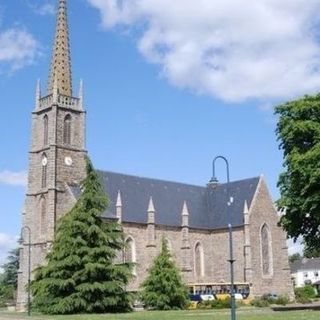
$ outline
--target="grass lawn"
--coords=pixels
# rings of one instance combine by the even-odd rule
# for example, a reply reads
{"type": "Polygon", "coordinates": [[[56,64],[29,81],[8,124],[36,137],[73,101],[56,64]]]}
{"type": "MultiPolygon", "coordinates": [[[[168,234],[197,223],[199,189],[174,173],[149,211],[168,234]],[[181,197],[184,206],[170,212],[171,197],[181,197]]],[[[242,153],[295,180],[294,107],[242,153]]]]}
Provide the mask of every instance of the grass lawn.
{"type": "MultiPolygon", "coordinates": [[[[201,320],[225,320],[230,319],[230,312],[226,310],[192,310],[188,311],[153,312],[149,311],[136,312],[125,314],[119,314],[115,315],[111,314],[97,315],[82,315],[60,316],[56,316],[32,315],[32,318],[40,320],[105,320],[103,319],[110,320],[142,320],[146,319],[151,320],[186,320],[190,319],[201,320]]],[[[302,311],[280,312],[274,312],[268,308],[260,309],[248,308],[237,309],[237,320],[281,320],[320,320],[320,311],[302,311]]],[[[9,313],[0,311],[0,320],[13,320],[28,319],[27,314],[9,313]]]]}

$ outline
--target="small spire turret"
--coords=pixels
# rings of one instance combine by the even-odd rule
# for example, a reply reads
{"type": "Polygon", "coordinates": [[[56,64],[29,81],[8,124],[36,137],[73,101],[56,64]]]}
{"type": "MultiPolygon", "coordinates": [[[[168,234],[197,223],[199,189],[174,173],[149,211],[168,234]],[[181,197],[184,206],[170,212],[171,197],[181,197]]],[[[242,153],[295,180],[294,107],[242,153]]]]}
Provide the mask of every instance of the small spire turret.
{"type": "Polygon", "coordinates": [[[118,222],[121,223],[122,221],[122,202],[121,193],[119,189],[118,191],[116,205],[116,215],[118,219],[118,222]]]}
{"type": "Polygon", "coordinates": [[[184,201],[182,211],[182,227],[188,227],[189,225],[189,212],[186,201],[184,201]]]}
{"type": "MultiPolygon", "coordinates": [[[[152,196],[150,196],[149,201],[147,212],[148,216],[147,217],[147,230],[148,240],[147,247],[154,248],[155,246],[155,209],[153,201],[152,196]]],[[[150,254],[154,255],[154,252],[150,253],[150,254]]]]}
{"type": "Polygon", "coordinates": [[[37,82],[36,86],[35,101],[35,108],[38,109],[40,105],[41,93],[41,86],[40,79],[38,79],[37,82]]]}
{"type": "Polygon", "coordinates": [[[79,88],[79,93],[78,95],[80,103],[80,109],[83,109],[83,101],[84,97],[83,86],[83,81],[84,80],[80,79],[79,88]]]}
{"type": "Polygon", "coordinates": [[[150,197],[148,207],[147,214],[148,212],[148,223],[153,224],[155,223],[155,210],[153,200],[151,196],[150,197]]]}
{"type": "Polygon", "coordinates": [[[48,95],[53,93],[55,79],[57,79],[57,86],[60,94],[72,96],[72,86],[71,63],[70,54],[69,35],[67,15],[67,9],[66,0],[59,0],[59,5],[57,13],[56,28],[52,56],[51,64],[48,81],[48,95]]]}

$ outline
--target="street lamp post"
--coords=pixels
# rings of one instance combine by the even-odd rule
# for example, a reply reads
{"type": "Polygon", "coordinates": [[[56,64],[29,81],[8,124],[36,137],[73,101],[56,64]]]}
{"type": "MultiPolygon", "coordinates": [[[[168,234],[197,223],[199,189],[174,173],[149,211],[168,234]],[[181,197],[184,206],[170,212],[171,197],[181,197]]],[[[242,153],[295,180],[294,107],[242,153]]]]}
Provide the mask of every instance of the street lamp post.
{"type": "MultiPolygon", "coordinates": [[[[232,211],[230,207],[228,214],[229,212],[229,221],[228,225],[229,235],[229,249],[230,257],[228,261],[230,264],[230,274],[231,286],[230,290],[231,300],[231,320],[236,320],[235,300],[234,283],[234,263],[235,261],[233,257],[233,248],[232,227],[232,211]]],[[[232,205],[233,199],[229,193],[229,185],[230,181],[229,174],[229,164],[227,159],[223,156],[216,156],[213,161],[213,175],[210,181],[211,183],[215,183],[218,181],[215,174],[215,164],[216,160],[220,159],[224,161],[226,165],[227,177],[227,195],[228,201],[227,203],[228,207],[232,205]]]]}
{"type": "Polygon", "coordinates": [[[30,227],[26,226],[25,226],[21,228],[21,236],[20,240],[22,245],[24,241],[23,235],[23,231],[26,230],[28,231],[28,316],[31,316],[31,294],[30,290],[31,278],[31,231],[30,227]]]}

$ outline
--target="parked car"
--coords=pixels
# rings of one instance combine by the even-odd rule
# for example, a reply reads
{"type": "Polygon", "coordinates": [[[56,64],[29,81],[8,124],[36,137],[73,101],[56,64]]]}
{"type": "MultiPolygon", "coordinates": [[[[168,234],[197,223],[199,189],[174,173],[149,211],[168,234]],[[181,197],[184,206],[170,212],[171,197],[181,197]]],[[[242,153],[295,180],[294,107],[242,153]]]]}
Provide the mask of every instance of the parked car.
{"type": "Polygon", "coordinates": [[[189,294],[189,298],[191,301],[198,302],[198,303],[202,301],[201,295],[199,294],[189,294]]]}
{"type": "Polygon", "coordinates": [[[270,300],[277,300],[278,298],[278,294],[277,294],[273,292],[271,293],[267,293],[262,296],[263,299],[270,300]]]}
{"type": "Polygon", "coordinates": [[[213,294],[201,294],[200,296],[203,302],[204,301],[210,301],[215,300],[215,298],[213,294]]]}
{"type": "Polygon", "coordinates": [[[237,301],[242,300],[244,299],[242,294],[239,293],[235,293],[235,300],[239,300],[237,301]]]}

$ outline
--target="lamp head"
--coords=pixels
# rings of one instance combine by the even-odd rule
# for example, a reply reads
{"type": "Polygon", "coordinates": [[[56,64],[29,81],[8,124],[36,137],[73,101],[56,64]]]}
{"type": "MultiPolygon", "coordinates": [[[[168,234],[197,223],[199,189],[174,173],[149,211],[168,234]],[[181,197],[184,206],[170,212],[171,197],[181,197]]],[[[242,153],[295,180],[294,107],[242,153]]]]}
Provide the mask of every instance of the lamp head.
{"type": "Polygon", "coordinates": [[[218,179],[214,176],[210,179],[210,180],[207,185],[209,187],[215,188],[219,183],[218,179]]]}

